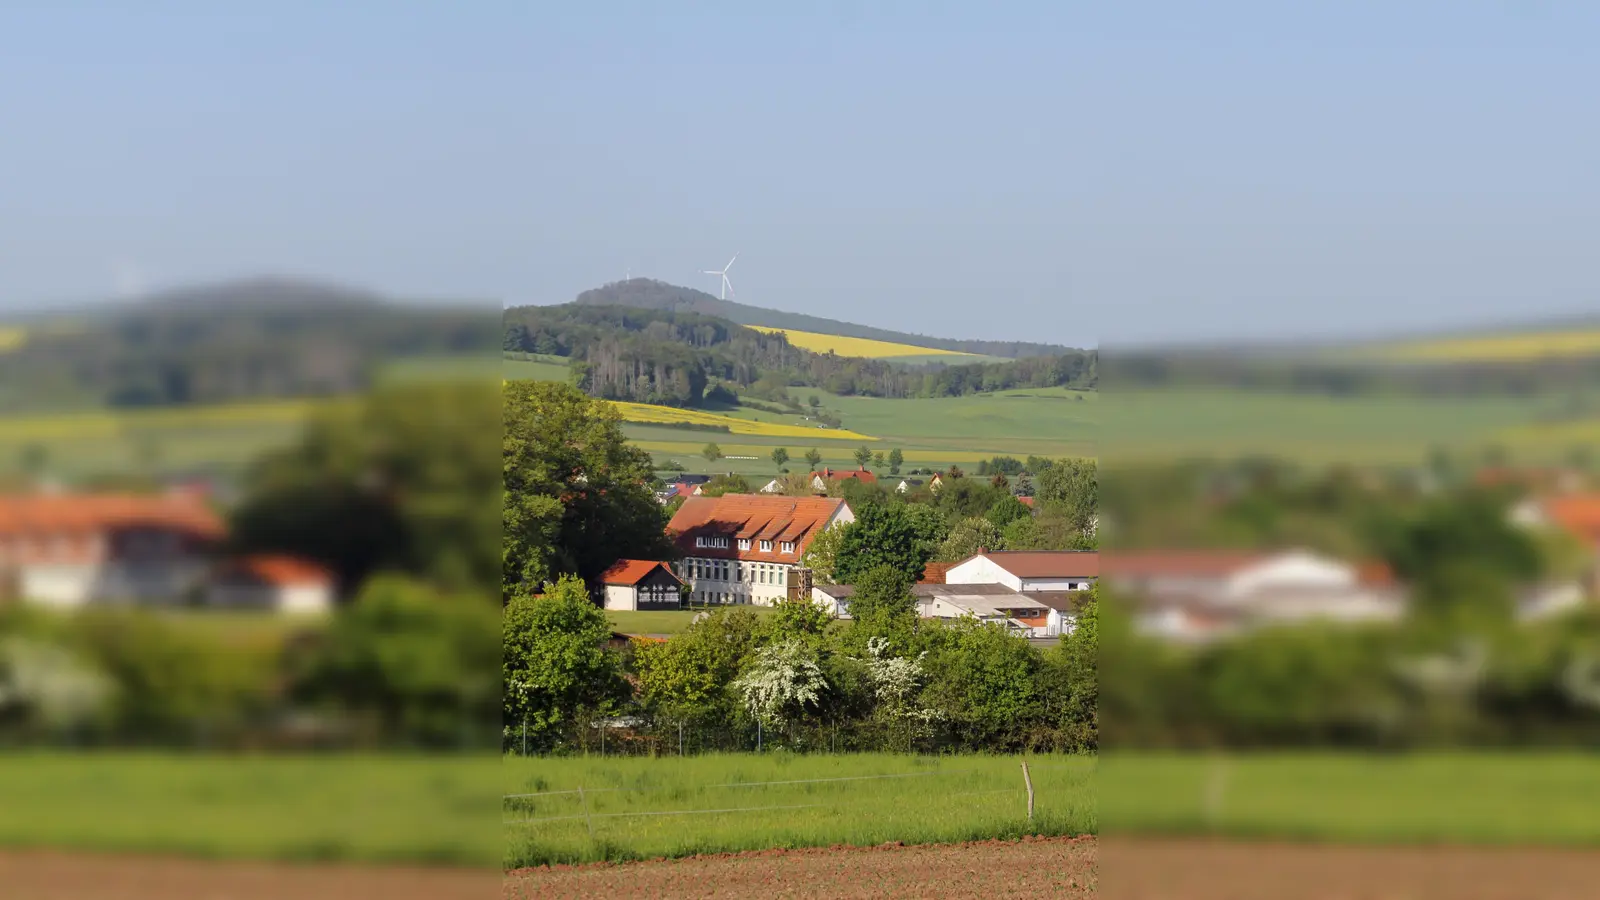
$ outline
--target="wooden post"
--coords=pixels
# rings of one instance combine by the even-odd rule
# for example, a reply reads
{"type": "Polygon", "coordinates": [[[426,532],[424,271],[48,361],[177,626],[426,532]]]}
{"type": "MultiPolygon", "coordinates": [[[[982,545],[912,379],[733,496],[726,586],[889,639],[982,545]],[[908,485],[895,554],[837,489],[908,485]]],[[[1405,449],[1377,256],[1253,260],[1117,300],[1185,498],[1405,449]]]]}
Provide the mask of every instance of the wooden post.
{"type": "Polygon", "coordinates": [[[683,757],[683,724],[681,719],[678,724],[678,748],[680,757],[683,757]]]}
{"type": "Polygon", "coordinates": [[[592,842],[594,837],[590,812],[581,784],[578,791],[585,818],[589,836],[592,842]]]}
{"type": "Polygon", "coordinates": [[[1034,798],[1034,792],[1026,760],[1022,760],[1021,766],[1027,793],[1027,812],[1028,820],[1031,822],[1033,818],[1034,798]]]}

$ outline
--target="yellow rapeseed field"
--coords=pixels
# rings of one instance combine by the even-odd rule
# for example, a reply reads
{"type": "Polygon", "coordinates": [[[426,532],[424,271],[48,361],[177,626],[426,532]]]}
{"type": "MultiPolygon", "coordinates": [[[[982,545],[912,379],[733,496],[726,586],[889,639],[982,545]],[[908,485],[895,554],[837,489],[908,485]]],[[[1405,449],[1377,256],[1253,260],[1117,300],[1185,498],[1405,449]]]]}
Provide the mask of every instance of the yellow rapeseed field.
{"type": "Polygon", "coordinates": [[[726,426],[731,434],[745,434],[762,436],[871,441],[880,440],[875,437],[841,429],[823,429],[798,425],[788,425],[754,421],[695,410],[625,402],[613,402],[625,421],[646,424],[667,424],[686,423],[715,426],[726,426]]]}
{"type": "Polygon", "coordinates": [[[833,352],[841,356],[875,358],[888,358],[910,356],[929,356],[934,355],[958,357],[973,356],[966,353],[921,347],[904,344],[761,326],[747,326],[756,330],[768,333],[785,333],[790,343],[797,347],[819,353],[833,352]]]}
{"type": "Polygon", "coordinates": [[[6,327],[0,327],[0,352],[5,352],[16,348],[22,345],[26,338],[26,333],[22,328],[6,327]]]}
{"type": "Polygon", "coordinates": [[[1386,357],[1405,360],[1457,362],[1482,361],[1514,361],[1558,357],[1575,357],[1600,355],[1600,330],[1560,331],[1427,341],[1387,346],[1379,351],[1386,357]]]}

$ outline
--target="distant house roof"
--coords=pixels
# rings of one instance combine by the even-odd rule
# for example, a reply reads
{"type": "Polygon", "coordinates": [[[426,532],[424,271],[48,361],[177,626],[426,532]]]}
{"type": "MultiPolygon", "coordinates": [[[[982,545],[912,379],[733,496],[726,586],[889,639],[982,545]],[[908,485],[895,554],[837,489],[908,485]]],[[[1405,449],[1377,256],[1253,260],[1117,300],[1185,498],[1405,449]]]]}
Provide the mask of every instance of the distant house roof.
{"type": "Polygon", "coordinates": [[[711,479],[711,475],[697,474],[690,474],[680,473],[668,481],[669,484],[687,484],[696,485],[708,483],[711,479]]]}
{"type": "Polygon", "coordinates": [[[669,522],[668,530],[680,549],[687,555],[758,562],[797,563],[815,537],[846,505],[842,499],[822,497],[796,497],[755,494],[728,494],[718,497],[689,497],[669,522]],[[697,546],[696,539],[702,537],[726,537],[728,546],[723,548],[697,546]],[[781,543],[795,543],[795,553],[781,553],[781,543]],[[750,541],[750,550],[740,550],[737,543],[741,538],[750,541]],[[762,551],[760,541],[772,541],[772,549],[762,551]]]}
{"type": "Polygon", "coordinates": [[[811,473],[813,477],[820,477],[826,480],[842,480],[851,479],[866,483],[874,483],[877,479],[875,475],[863,467],[856,470],[838,470],[827,468],[811,473]]]}
{"type": "Polygon", "coordinates": [[[1600,541],[1600,493],[1577,493],[1547,498],[1541,503],[1544,514],[1552,523],[1578,537],[1591,541],[1600,541]]]}
{"type": "MultiPolygon", "coordinates": [[[[1108,577],[1125,578],[1188,578],[1225,579],[1247,569],[1299,551],[1277,550],[1192,550],[1170,550],[1115,552],[1107,558],[1105,569],[1108,577]]],[[[1369,587],[1389,587],[1395,584],[1394,572],[1382,561],[1347,562],[1335,560],[1354,569],[1358,582],[1369,587]]]]}
{"type": "Polygon", "coordinates": [[[955,563],[941,562],[928,562],[925,566],[923,576],[918,583],[925,584],[945,584],[946,571],[955,563]]]}
{"type": "Polygon", "coordinates": [[[666,563],[658,561],[625,559],[620,559],[603,573],[600,578],[601,585],[635,586],[658,569],[664,569],[674,580],[678,580],[666,563]]]}
{"type": "Polygon", "coordinates": [[[1019,496],[1017,498],[1021,503],[1031,508],[1036,506],[1036,499],[1031,496],[1019,496]]]}
{"type": "Polygon", "coordinates": [[[1005,571],[1019,578],[1035,579],[1046,578],[1095,578],[1100,575],[1099,551],[988,551],[962,561],[958,565],[979,557],[987,558],[1005,571]]]}
{"type": "Polygon", "coordinates": [[[21,535],[103,531],[108,529],[141,527],[169,529],[212,540],[221,538],[226,530],[223,519],[206,504],[203,498],[185,490],[168,494],[80,493],[41,493],[0,496],[0,534],[21,535]]]}
{"type": "Polygon", "coordinates": [[[220,566],[219,575],[226,579],[252,582],[277,587],[328,586],[335,582],[335,576],[329,568],[310,560],[286,555],[253,555],[232,560],[220,566]]]}

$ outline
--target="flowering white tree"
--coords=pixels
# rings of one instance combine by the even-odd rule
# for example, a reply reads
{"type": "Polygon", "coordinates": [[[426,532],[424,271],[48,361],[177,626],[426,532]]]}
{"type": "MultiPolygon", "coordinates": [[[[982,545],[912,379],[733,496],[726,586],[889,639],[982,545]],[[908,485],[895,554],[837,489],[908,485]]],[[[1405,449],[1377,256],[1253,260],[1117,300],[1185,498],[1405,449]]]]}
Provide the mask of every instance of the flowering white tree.
{"type": "Polygon", "coordinates": [[[826,680],[812,652],[798,638],[761,648],[747,671],[732,684],[739,692],[747,710],[764,724],[781,727],[799,715],[806,704],[816,703],[827,686],[826,680]]]}
{"type": "Polygon", "coordinates": [[[84,664],[64,648],[12,636],[0,642],[0,714],[18,715],[45,729],[67,728],[90,721],[101,713],[113,693],[114,685],[106,676],[84,664]]]}
{"type": "Polygon", "coordinates": [[[939,710],[920,706],[917,702],[925,674],[922,663],[928,652],[924,651],[914,659],[894,656],[888,653],[889,642],[886,638],[875,637],[868,640],[866,660],[860,660],[864,663],[878,703],[877,714],[908,739],[927,734],[933,723],[943,717],[939,710]]]}

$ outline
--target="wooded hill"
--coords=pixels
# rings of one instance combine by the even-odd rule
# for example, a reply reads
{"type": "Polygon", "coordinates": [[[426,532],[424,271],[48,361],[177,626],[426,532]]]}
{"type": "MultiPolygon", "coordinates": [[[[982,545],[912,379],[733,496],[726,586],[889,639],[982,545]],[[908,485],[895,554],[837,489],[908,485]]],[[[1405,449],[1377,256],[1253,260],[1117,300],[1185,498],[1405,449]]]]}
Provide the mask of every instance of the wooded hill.
{"type": "Polygon", "coordinates": [[[755,396],[782,400],[790,386],[812,386],[838,394],[893,398],[957,396],[987,391],[1065,386],[1091,389],[1097,385],[1097,353],[1069,350],[1057,355],[1033,357],[1008,362],[910,368],[882,360],[814,353],[790,344],[784,335],[760,332],[725,319],[692,312],[574,303],[557,306],[529,306],[506,309],[504,316],[504,350],[562,356],[574,361],[581,387],[593,397],[680,406],[702,406],[715,383],[727,384],[755,396]]]}
{"type": "Polygon", "coordinates": [[[369,387],[380,365],[409,357],[478,354],[493,358],[496,320],[483,305],[411,304],[353,290],[288,279],[253,279],[175,290],[128,303],[86,308],[66,317],[31,316],[21,322],[26,338],[21,345],[0,354],[0,412],[91,406],[132,407],[227,402],[250,399],[343,394],[369,387]]]}
{"type": "Polygon", "coordinates": [[[1077,351],[1062,345],[1026,342],[950,339],[871,327],[804,314],[773,310],[722,299],[702,291],[645,278],[633,278],[582,292],[574,302],[581,305],[614,306],[711,316],[741,325],[751,325],[883,341],[933,349],[1011,358],[1057,355],[1077,351]]]}

